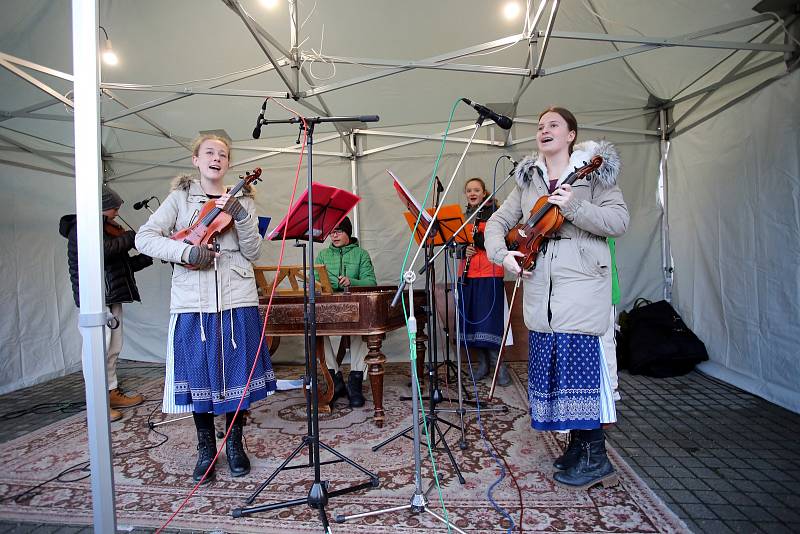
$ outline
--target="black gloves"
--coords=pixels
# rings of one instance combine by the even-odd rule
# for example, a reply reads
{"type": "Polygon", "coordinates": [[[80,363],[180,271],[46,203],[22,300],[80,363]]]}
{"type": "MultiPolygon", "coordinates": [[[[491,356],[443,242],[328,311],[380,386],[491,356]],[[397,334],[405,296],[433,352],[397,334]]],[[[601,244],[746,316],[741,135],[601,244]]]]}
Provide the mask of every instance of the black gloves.
{"type": "Polygon", "coordinates": [[[199,269],[204,269],[210,267],[213,263],[215,256],[215,252],[201,245],[202,246],[193,246],[190,250],[188,258],[188,263],[193,266],[199,269]]]}
{"type": "Polygon", "coordinates": [[[236,221],[243,221],[248,215],[247,211],[235,197],[230,197],[227,202],[223,210],[230,215],[236,221]]]}

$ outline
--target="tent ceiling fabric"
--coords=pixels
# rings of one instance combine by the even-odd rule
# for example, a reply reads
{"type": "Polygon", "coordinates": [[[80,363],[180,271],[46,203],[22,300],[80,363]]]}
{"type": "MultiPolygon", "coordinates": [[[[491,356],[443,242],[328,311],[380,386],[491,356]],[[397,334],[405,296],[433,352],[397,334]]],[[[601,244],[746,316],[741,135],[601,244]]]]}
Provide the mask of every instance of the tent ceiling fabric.
{"type": "MultiPolygon", "coordinates": [[[[270,63],[236,9],[240,9],[287,51],[291,48],[289,2],[279,2],[277,8],[268,11],[255,0],[100,1],[100,19],[122,60],[118,67],[103,67],[103,83],[162,86],[162,90],[204,89],[224,81],[211,81],[227,73],[240,73],[270,63]]],[[[298,2],[299,49],[317,88],[382,71],[386,68],[308,59],[319,53],[334,57],[418,61],[524,32],[523,16],[511,23],[501,16],[501,2],[455,0],[434,2],[341,2],[298,2]]],[[[696,89],[721,76],[712,67],[730,55],[741,59],[747,52],[722,49],[667,47],[535,79],[519,101],[517,116],[534,117],[543,107],[557,103],[577,111],[582,122],[621,117],[645,108],[651,94],[668,100],[689,86],[696,89]]],[[[426,135],[439,130],[454,100],[463,95],[479,102],[513,102],[524,79],[520,76],[425,69],[416,69],[323,93],[332,115],[380,114],[381,121],[374,129],[413,125],[415,131],[426,135]]],[[[751,1],[705,0],[701,9],[689,1],[582,0],[559,3],[553,31],[672,38],[755,16],[751,1]]],[[[194,95],[143,111],[150,123],[133,114],[111,121],[117,128],[104,127],[104,147],[111,152],[177,148],[210,125],[227,130],[236,141],[247,141],[262,99],[253,97],[194,95]],[[158,133],[159,129],[175,137],[173,141],[158,133]]],[[[66,73],[71,73],[69,2],[11,0],[5,3],[0,29],[0,52],[66,73]]],[[[542,68],[550,69],[641,45],[558,38],[549,39],[542,68]]],[[[0,125],[71,146],[70,112],[58,102],[37,112],[66,120],[54,121],[11,118],[0,125]]],[[[47,94],[5,69],[0,69],[0,86],[3,92],[2,111],[13,112],[50,99],[47,94]]],[[[500,50],[458,58],[453,63],[525,69],[529,49],[527,38],[500,50]]],[[[171,93],[115,89],[103,98],[103,117],[114,117],[128,108],[163,98],[171,93]]],[[[220,90],[287,92],[288,88],[274,69],[222,86],[220,90]]],[[[744,42],[758,35],[774,22],[764,21],[703,39],[744,42]]],[[[6,136],[39,149],[59,150],[57,145],[6,130],[6,136]]],[[[33,71],[33,75],[63,95],[70,91],[70,82],[33,71]]],[[[273,138],[292,135],[289,125],[266,127],[260,147],[273,138]]],[[[130,160],[163,161],[157,153],[132,152],[130,160]]],[[[648,117],[639,117],[615,125],[643,129],[648,117]]],[[[473,112],[462,105],[454,118],[473,121],[473,112]]],[[[549,0],[537,27],[544,31],[553,0],[549,0]]],[[[297,110],[310,116],[320,114],[289,99],[297,110]]],[[[315,89],[300,76],[300,92],[315,89]]],[[[276,59],[283,54],[261,38],[276,59]]],[[[273,107],[267,115],[285,117],[286,113],[273,107]]],[[[531,18],[542,3],[534,1],[530,7],[531,18]]],[[[511,137],[528,135],[519,125],[511,137]]],[[[318,99],[310,97],[304,100],[320,109],[318,99]]],[[[293,80],[292,68],[283,67],[287,79],[293,80]]],[[[773,58],[780,54],[764,52],[760,55],[773,58]]],[[[33,159],[22,153],[21,162],[33,159]]],[[[328,125],[319,131],[334,131],[328,125]]]]}

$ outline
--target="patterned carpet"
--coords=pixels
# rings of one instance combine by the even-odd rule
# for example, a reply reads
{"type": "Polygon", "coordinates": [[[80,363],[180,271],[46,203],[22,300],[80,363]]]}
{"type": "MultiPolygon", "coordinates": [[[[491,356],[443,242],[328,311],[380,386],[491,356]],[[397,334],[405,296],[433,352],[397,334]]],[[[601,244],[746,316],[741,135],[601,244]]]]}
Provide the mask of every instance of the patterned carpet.
{"type": "MultiPolygon", "coordinates": [[[[494,488],[493,499],[514,521],[513,532],[604,532],[637,533],[688,531],[681,521],[671,513],[612,449],[609,454],[622,483],[614,488],[574,492],[553,483],[551,462],[560,452],[561,442],[552,434],[531,431],[525,389],[526,367],[513,363],[514,381],[511,387],[498,389],[497,398],[509,406],[509,412],[482,415],[486,435],[501,453],[515,478],[508,476],[494,488]]],[[[318,511],[304,504],[236,519],[229,514],[298,447],[305,432],[305,403],[301,391],[280,392],[259,404],[252,412],[250,424],[245,428],[246,445],[253,463],[251,475],[237,479],[230,478],[223,452],[215,482],[198,490],[169,527],[247,533],[321,532],[318,511]]],[[[157,404],[152,401],[126,412],[123,421],[111,424],[115,453],[115,480],[118,524],[122,526],[160,527],[191,491],[190,475],[195,459],[195,436],[191,419],[158,427],[169,439],[165,444],[146,451],[126,453],[164,440],[148,429],[147,420],[157,404]]],[[[386,426],[380,430],[372,424],[372,403],[354,411],[342,405],[320,420],[321,441],[380,476],[380,487],[332,497],[327,507],[329,517],[407,505],[415,489],[411,441],[401,438],[373,453],[370,448],[410,424],[411,403],[397,400],[408,393],[408,364],[388,365],[385,392],[386,426]]],[[[448,458],[441,450],[434,452],[448,515],[453,524],[468,532],[507,532],[511,523],[492,507],[485,494],[500,472],[481,438],[476,416],[469,414],[466,438],[469,446],[464,452],[457,445],[461,433],[454,429],[445,436],[466,479],[466,485],[459,484],[448,458]]],[[[1,446],[0,462],[7,467],[0,474],[0,498],[16,495],[59,474],[62,470],[88,459],[85,414],[78,414],[1,446]]],[[[6,519],[69,524],[91,524],[91,491],[89,479],[76,480],[86,473],[73,473],[50,482],[25,499],[0,501],[0,516],[6,519]]],[[[447,532],[447,527],[430,514],[417,514],[402,510],[338,524],[331,519],[332,532],[371,533],[398,533],[447,532]]],[[[314,475],[312,467],[283,471],[259,497],[256,505],[305,498],[314,475]]],[[[329,481],[329,492],[368,481],[364,475],[345,463],[322,465],[322,479],[329,481]]],[[[154,381],[142,391],[148,399],[159,399],[162,381],[154,381]]],[[[444,516],[435,487],[429,494],[431,511],[444,516]]],[[[430,460],[423,456],[423,487],[428,488],[432,473],[430,460]]],[[[300,370],[278,370],[283,377],[296,377],[300,370]]],[[[299,463],[307,461],[305,452],[298,457],[299,463]]],[[[152,420],[164,420],[158,410],[152,420]]],[[[451,413],[441,417],[457,422],[451,413]]],[[[332,459],[326,452],[321,459],[332,459]]]]}

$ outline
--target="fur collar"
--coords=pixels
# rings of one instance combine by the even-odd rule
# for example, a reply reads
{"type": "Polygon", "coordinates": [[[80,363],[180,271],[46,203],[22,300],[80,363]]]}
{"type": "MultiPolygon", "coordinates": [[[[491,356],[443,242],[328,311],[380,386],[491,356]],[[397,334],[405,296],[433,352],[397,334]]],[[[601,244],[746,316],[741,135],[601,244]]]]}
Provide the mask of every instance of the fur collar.
{"type": "MultiPolygon", "coordinates": [[[[607,187],[615,185],[617,177],[621,169],[621,161],[617,151],[611,143],[603,140],[598,142],[592,141],[585,141],[575,145],[574,150],[570,158],[570,168],[580,167],[587,163],[596,155],[603,157],[603,163],[598,170],[593,173],[595,178],[607,187]]],[[[519,187],[525,187],[529,185],[535,172],[543,177],[544,161],[536,152],[530,156],[526,156],[517,166],[514,172],[515,181],[519,187]]]]}
{"type": "MultiPolygon", "coordinates": [[[[199,179],[192,175],[183,174],[185,175],[180,175],[174,178],[171,183],[171,191],[181,190],[188,192],[194,183],[200,190],[202,192],[199,179]]],[[[255,190],[252,186],[252,184],[246,184],[240,193],[242,196],[251,197],[255,197],[255,190]]],[[[227,185],[225,190],[229,190],[234,186],[230,185],[227,185]]]]}

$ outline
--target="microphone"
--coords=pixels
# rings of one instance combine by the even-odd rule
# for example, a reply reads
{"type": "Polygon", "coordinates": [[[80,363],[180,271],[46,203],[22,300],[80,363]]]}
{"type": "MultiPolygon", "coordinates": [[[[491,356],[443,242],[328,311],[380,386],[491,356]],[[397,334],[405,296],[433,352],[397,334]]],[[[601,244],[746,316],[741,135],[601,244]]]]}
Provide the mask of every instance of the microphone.
{"type": "Polygon", "coordinates": [[[466,98],[462,98],[461,100],[476,110],[481,116],[490,118],[492,120],[502,129],[510,129],[512,125],[513,121],[511,118],[499,114],[486,107],[481,104],[472,101],[466,98]]]}
{"type": "Polygon", "coordinates": [[[253,139],[260,139],[262,125],[264,124],[264,116],[267,103],[268,99],[266,99],[262,105],[261,110],[257,119],[256,125],[252,133],[253,139]]]}
{"type": "Polygon", "coordinates": [[[444,191],[444,187],[437,175],[436,177],[435,175],[435,180],[436,184],[437,192],[440,193],[444,191]]]}
{"type": "Polygon", "coordinates": [[[510,161],[512,165],[512,168],[516,168],[518,164],[518,161],[511,157],[510,155],[504,154],[503,157],[504,157],[510,161]]]}
{"type": "Polygon", "coordinates": [[[155,196],[151,196],[150,198],[144,199],[133,204],[133,209],[136,210],[140,210],[140,209],[148,207],[148,205],[149,201],[156,198],[155,196]]]}

